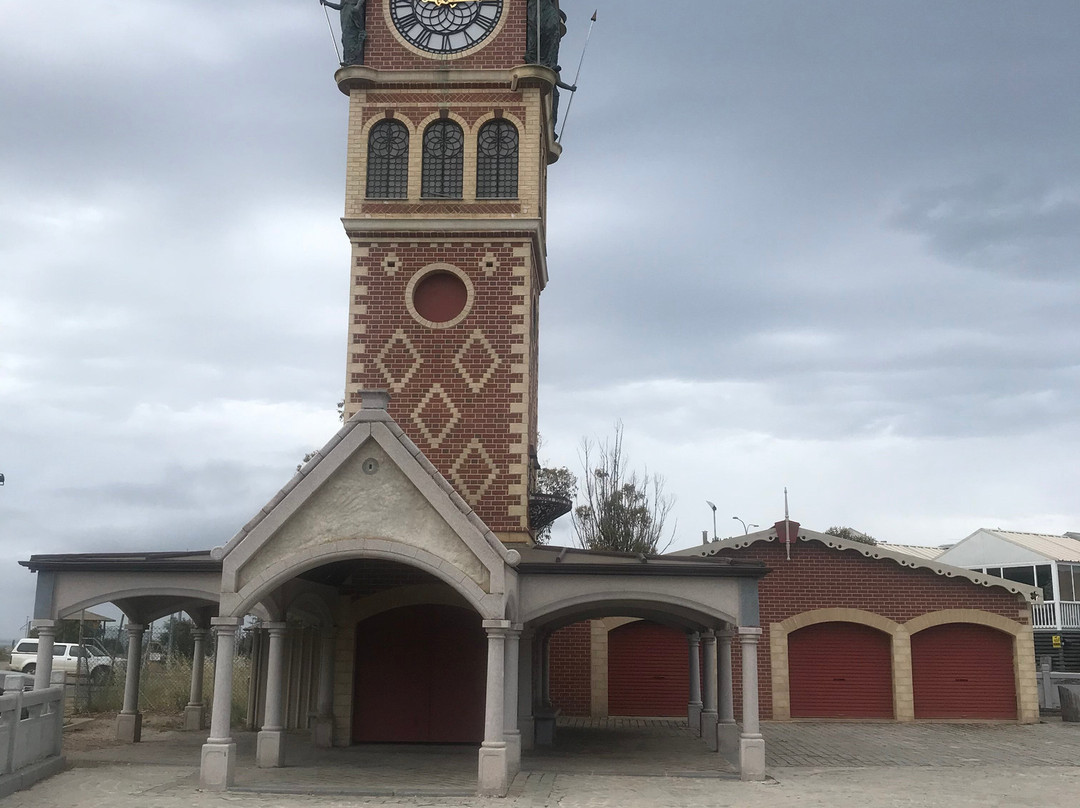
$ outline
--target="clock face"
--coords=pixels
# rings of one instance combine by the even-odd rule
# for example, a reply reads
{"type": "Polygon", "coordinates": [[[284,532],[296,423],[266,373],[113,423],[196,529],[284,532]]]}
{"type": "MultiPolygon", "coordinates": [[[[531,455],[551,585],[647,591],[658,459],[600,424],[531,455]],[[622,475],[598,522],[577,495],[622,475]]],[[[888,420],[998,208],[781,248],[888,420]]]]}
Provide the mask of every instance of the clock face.
{"type": "Polygon", "coordinates": [[[390,15],[397,30],[404,39],[414,46],[428,52],[438,54],[455,54],[477,46],[489,36],[495,28],[502,14],[503,0],[390,0],[390,15]]]}

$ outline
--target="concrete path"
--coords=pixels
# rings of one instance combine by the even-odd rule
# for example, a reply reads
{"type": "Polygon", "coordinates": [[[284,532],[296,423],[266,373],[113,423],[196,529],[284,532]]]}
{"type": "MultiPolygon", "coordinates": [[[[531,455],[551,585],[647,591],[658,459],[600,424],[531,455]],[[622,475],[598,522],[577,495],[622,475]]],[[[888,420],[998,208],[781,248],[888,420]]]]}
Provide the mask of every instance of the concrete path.
{"type": "MultiPolygon", "coordinates": [[[[766,725],[772,779],[764,783],[742,783],[724,766],[702,767],[698,741],[682,727],[629,728],[560,727],[560,745],[579,751],[548,752],[528,758],[507,799],[495,801],[468,796],[435,796],[429,787],[454,787],[475,772],[475,750],[456,748],[357,747],[311,768],[298,766],[279,770],[244,769],[248,787],[259,788],[301,777],[301,787],[315,794],[274,794],[237,791],[220,794],[198,792],[196,765],[198,741],[184,733],[152,732],[147,741],[134,747],[114,745],[73,755],[71,770],[4,800],[0,808],[197,808],[204,806],[307,806],[327,808],[360,805],[504,806],[511,808],[642,808],[657,806],[688,808],[773,808],[790,805],[802,808],[938,808],[1034,805],[1052,808],[1069,808],[1080,803],[1080,727],[1052,720],[1040,725],[819,723],[766,725]],[[366,795],[356,785],[378,783],[386,789],[366,795]]],[[[301,756],[305,738],[294,735],[292,753],[301,756]]]]}

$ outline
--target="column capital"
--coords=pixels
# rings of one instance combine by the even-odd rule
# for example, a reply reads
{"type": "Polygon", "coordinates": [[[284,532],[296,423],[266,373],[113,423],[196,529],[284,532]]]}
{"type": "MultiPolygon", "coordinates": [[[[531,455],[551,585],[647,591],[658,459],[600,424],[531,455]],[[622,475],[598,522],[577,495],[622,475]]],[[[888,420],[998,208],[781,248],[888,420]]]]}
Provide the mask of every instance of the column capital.
{"type": "Polygon", "coordinates": [[[489,637],[505,637],[511,629],[511,622],[508,620],[483,620],[482,625],[489,637]]]}
{"type": "Polygon", "coordinates": [[[204,640],[208,637],[210,633],[210,629],[206,628],[193,628],[191,631],[191,635],[193,639],[200,640],[204,640]]]}
{"type": "Polygon", "coordinates": [[[716,639],[716,633],[711,630],[702,632],[701,637],[701,641],[705,643],[715,643],[716,639]]]}
{"type": "Polygon", "coordinates": [[[700,632],[696,631],[687,631],[687,636],[688,640],[691,645],[695,645],[700,643],[701,636],[700,632]]]}
{"type": "Polygon", "coordinates": [[[240,626],[242,622],[242,617],[224,616],[211,617],[211,626],[215,628],[236,628],[240,626]]]}
{"type": "Polygon", "coordinates": [[[55,632],[57,621],[50,619],[32,619],[30,626],[31,629],[37,629],[39,633],[44,632],[48,634],[55,634],[55,632]]]}
{"type": "Polygon", "coordinates": [[[287,633],[288,625],[286,622],[264,622],[259,626],[264,629],[272,636],[283,636],[287,633]]]}
{"type": "Polygon", "coordinates": [[[728,629],[720,630],[716,631],[715,634],[718,640],[725,640],[730,641],[737,633],[733,630],[729,628],[728,629]]]}
{"type": "Polygon", "coordinates": [[[737,631],[741,640],[745,642],[757,641],[763,633],[763,629],[761,627],[753,626],[739,626],[737,631]]]}
{"type": "Polygon", "coordinates": [[[128,623],[125,628],[129,636],[140,635],[145,632],[146,626],[142,624],[134,623],[128,623]]]}

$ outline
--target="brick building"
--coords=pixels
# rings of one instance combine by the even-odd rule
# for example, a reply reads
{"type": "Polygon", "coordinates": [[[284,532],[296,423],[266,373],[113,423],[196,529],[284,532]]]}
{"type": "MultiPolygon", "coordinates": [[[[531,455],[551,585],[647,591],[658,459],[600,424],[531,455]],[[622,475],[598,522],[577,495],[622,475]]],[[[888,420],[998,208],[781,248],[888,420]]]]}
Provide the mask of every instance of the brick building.
{"type": "MultiPolygon", "coordinates": [[[[1041,596],[1034,587],[912,556],[895,549],[862,544],[803,529],[789,548],[778,540],[775,528],[675,553],[764,563],[771,570],[759,587],[763,639],[758,651],[760,709],[764,718],[869,718],[906,720],[930,718],[1038,720],[1031,617],[1032,603],[1041,596]]],[[[561,710],[574,715],[681,715],[680,705],[691,701],[691,666],[686,635],[676,628],[609,619],[565,627],[552,638],[552,696],[561,710]],[[585,659],[573,656],[587,643],[585,659]]],[[[731,652],[736,679],[741,663],[739,648],[731,652]]]]}
{"type": "MultiPolygon", "coordinates": [[[[555,138],[559,40],[564,28],[557,0],[371,0],[341,3],[345,62],[333,77],[349,108],[343,225],[350,246],[344,426],[231,538],[206,552],[37,555],[22,563],[39,575],[34,617],[40,635],[36,682],[47,684],[56,620],[102,602],[115,603],[128,617],[129,663],[117,738],[140,741],[139,662],[145,624],[182,609],[198,624],[187,726],[200,731],[207,711],[202,699],[202,655],[213,629],[218,647],[209,736],[201,752],[201,785],[215,791],[233,784],[237,750],[231,722],[234,650],[239,626],[257,626],[248,722],[258,732],[257,765],[283,767],[285,731],[308,728],[315,748],[364,742],[476,743],[478,792],[504,795],[525,747],[552,738],[548,637],[566,624],[618,615],[658,620],[695,632],[731,631],[749,648],[759,641],[757,582],[767,571],[763,563],[714,558],[643,557],[534,547],[535,531],[570,506],[534,490],[540,296],[548,281],[546,172],[563,151],[555,138]]],[[[755,673],[749,672],[742,725],[704,733],[706,743],[734,759],[746,779],[764,777],[764,741],[759,731],[755,673]]]]}

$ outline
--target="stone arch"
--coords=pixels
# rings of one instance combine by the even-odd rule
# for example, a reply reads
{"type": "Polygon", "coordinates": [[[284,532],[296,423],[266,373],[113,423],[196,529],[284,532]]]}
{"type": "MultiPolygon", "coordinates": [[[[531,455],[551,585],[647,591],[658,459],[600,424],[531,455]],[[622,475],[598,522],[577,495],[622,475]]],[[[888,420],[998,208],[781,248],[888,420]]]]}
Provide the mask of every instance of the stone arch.
{"type": "Polygon", "coordinates": [[[794,615],[778,623],[770,624],[769,633],[773,710],[773,719],[778,720],[790,720],[790,683],[788,663],[788,637],[790,633],[805,627],[827,622],[843,622],[861,624],[890,635],[892,645],[893,691],[894,714],[898,720],[910,720],[913,716],[913,706],[910,676],[910,644],[908,634],[899,623],[883,616],[861,609],[835,607],[811,610],[794,615]]]}
{"type": "Polygon", "coordinates": [[[967,623],[980,625],[1000,631],[1013,637],[1013,666],[1017,697],[1017,720],[1021,723],[1036,723],[1039,719],[1038,695],[1035,674],[1033,631],[1031,626],[994,613],[973,609],[950,609],[926,613],[907,621],[903,627],[908,638],[908,659],[910,675],[910,636],[926,629],[950,623],[967,623]]]}
{"type": "Polygon", "coordinates": [[[392,561],[423,570],[446,583],[457,592],[485,619],[502,619],[504,597],[499,594],[490,594],[444,559],[425,550],[398,542],[380,539],[351,538],[340,540],[317,550],[309,549],[292,553],[264,570],[257,579],[241,589],[221,608],[233,616],[244,615],[251,604],[264,597],[283,583],[309,570],[330,562],[350,559],[377,558],[392,561]]]}
{"type": "Polygon", "coordinates": [[[558,600],[532,612],[521,616],[522,622],[531,626],[559,624],[567,624],[592,617],[624,616],[639,617],[697,630],[720,626],[725,623],[738,624],[738,619],[717,609],[677,595],[630,590],[623,590],[604,593],[582,593],[558,600]]]}
{"type": "Polygon", "coordinates": [[[85,598],[72,604],[56,607],[56,619],[69,618],[83,609],[88,609],[103,603],[115,603],[131,620],[132,616],[121,604],[122,601],[145,600],[145,607],[139,610],[143,613],[139,619],[154,620],[165,615],[202,606],[216,606],[219,601],[218,594],[181,587],[144,586],[103,592],[85,598]],[[163,599],[167,600],[163,603],[159,603],[163,599]]]}
{"type": "Polygon", "coordinates": [[[1030,627],[1000,615],[979,610],[969,609],[951,609],[925,613],[908,621],[903,625],[909,634],[914,634],[929,628],[949,623],[972,623],[986,626],[1014,636],[1021,634],[1030,627]]]}

